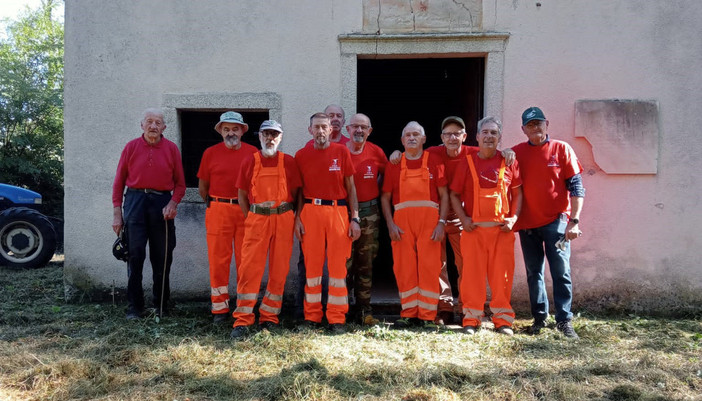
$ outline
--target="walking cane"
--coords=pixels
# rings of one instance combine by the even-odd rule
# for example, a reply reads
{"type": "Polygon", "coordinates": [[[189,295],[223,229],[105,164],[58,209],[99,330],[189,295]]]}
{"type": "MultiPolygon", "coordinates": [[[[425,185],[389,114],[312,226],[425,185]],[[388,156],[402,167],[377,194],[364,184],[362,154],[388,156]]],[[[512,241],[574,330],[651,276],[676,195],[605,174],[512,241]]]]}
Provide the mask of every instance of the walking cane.
{"type": "Polygon", "coordinates": [[[166,270],[167,266],[168,246],[168,221],[164,217],[165,229],[165,250],[163,270],[162,280],[162,284],[160,302],[160,307],[159,318],[163,316],[163,302],[165,287],[165,280],[167,272],[166,270]]]}

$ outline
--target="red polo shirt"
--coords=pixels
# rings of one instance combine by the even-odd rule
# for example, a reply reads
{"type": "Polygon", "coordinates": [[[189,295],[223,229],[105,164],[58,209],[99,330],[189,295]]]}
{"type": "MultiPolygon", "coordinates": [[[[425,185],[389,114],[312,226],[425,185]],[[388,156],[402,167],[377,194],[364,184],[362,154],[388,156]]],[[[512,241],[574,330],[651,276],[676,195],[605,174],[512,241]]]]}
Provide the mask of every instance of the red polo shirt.
{"type": "Polygon", "coordinates": [[[185,193],[186,188],[181,156],[177,146],[172,142],[162,136],[160,141],[153,145],[149,144],[144,138],[143,135],[128,142],[122,152],[118,165],[113,187],[112,201],[115,208],[122,205],[125,186],[130,188],[149,189],[166,192],[173,191],[172,200],[177,203],[181,201],[185,193]]]}

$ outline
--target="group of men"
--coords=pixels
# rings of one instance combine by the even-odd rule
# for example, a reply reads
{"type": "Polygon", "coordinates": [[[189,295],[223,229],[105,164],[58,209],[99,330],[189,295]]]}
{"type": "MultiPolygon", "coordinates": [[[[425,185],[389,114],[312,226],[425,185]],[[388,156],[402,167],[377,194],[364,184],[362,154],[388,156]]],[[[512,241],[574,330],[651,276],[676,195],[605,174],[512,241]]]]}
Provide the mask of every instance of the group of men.
{"type": "MultiPolygon", "coordinates": [[[[346,127],[349,138],[341,133],[346,118],[340,105],[329,105],[324,112],[311,115],[308,130],[313,139],[292,157],[277,150],[284,134],[281,125],[273,120],[264,121],[258,132],[261,150],[240,141],[249,128],[239,113],[231,111],[222,114],[215,128],[224,141],[205,150],[198,173],[200,194],[207,205],[206,220],[212,311],[215,323],[229,319],[229,281],[232,253],[237,267],[237,291],[232,338],[243,338],[255,327],[255,309],[267,259],[269,267],[267,287],[259,308],[259,326],[269,329],[277,327],[295,234],[300,244],[300,301],[306,326],[318,327],[325,316],[331,333],[344,333],[351,291],[355,306],[350,316],[365,325],[378,324],[371,307],[372,264],[378,250],[378,235],[381,210],[387,223],[401,305],[401,317],[393,325],[398,328],[417,326],[436,330],[454,311],[446,264],[446,241],[452,246],[459,275],[459,304],[463,333],[474,334],[485,318],[486,279],[490,286],[492,319],[498,333],[511,335],[514,315],[510,302],[514,269],[514,232],[518,230],[526,267],[533,319],[530,333],[537,334],[545,327],[549,309],[544,280],[544,255],[548,260],[553,280],[556,326],[566,337],[578,338],[571,323],[570,241],[580,236],[579,219],[583,203],[582,168],[569,144],[548,137],[548,121],[540,109],[532,106],[522,114],[522,129],[529,141],[499,152],[502,130],[501,121],[489,116],[478,122],[477,147],[463,145],[468,134],[462,118],[449,116],[441,124],[442,145],[424,149],[426,135],[423,127],[413,120],[404,127],[401,138],[405,152],[392,154],[389,162],[381,148],[367,140],[373,129],[368,115],[354,114],[346,127]]],[[[122,153],[113,187],[114,232],[126,228],[129,251],[128,270],[128,319],[138,319],[144,308],[141,279],[147,241],[154,275],[154,302],[160,313],[168,313],[168,277],[175,240],[173,221],[185,189],[182,166],[177,146],[163,137],[163,113],[149,108],[142,119],[143,136],[129,142],[122,153]]]]}

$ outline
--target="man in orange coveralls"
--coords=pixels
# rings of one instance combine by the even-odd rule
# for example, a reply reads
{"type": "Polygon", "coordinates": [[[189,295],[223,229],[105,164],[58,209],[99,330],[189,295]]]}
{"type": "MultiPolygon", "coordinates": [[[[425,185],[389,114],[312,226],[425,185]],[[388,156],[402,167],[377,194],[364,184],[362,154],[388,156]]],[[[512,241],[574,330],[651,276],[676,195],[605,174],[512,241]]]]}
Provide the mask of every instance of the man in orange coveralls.
{"type": "Polygon", "coordinates": [[[405,150],[399,165],[388,164],[382,188],[381,203],[392,244],[394,269],[401,302],[401,318],[394,323],[394,328],[407,328],[414,325],[434,330],[438,328],[434,321],[436,317],[439,298],[439,276],[441,268],[441,242],[444,238],[444,229],[449,202],[443,165],[438,156],[422,151],[426,139],[424,128],[413,120],[403,130],[401,139],[405,150]],[[396,211],[393,216],[391,200],[396,211]]]}
{"type": "Polygon", "coordinates": [[[313,147],[305,146],[296,153],[295,157],[303,182],[303,189],[298,196],[297,212],[295,220],[295,235],[301,243],[306,265],[306,278],[304,308],[306,326],[315,327],[321,323],[323,317],[322,296],[322,277],[325,253],[328,261],[329,283],[326,315],[331,333],[340,334],[345,331],[345,315],[348,311],[348,305],[346,281],[346,260],[350,257],[351,245],[360,235],[360,225],[356,192],[353,178],[354,170],[349,150],[343,145],[330,142],[331,126],[329,117],[323,113],[316,113],[310,119],[310,125],[308,129],[314,140],[313,147]]]}
{"type": "Polygon", "coordinates": [[[521,210],[522,192],[518,163],[507,166],[504,158],[497,149],[501,139],[501,122],[493,117],[486,117],[479,121],[477,137],[479,153],[466,155],[467,168],[457,168],[450,187],[451,204],[462,223],[461,246],[464,262],[460,287],[460,294],[464,311],[463,332],[473,335],[480,325],[486,298],[485,277],[490,285],[492,297],[490,304],[496,332],[508,335],[514,334],[511,328],[515,315],[510,305],[514,268],[514,248],[515,236],[512,230],[521,210]]]}
{"type": "Polygon", "coordinates": [[[260,151],[247,158],[242,164],[237,182],[239,205],[245,217],[245,232],[242,251],[242,264],[238,266],[237,287],[237,307],[233,314],[236,320],[230,338],[239,339],[249,334],[255,321],[254,310],[258,297],[261,281],[266,265],[266,259],[269,254],[269,271],[267,288],[259,309],[259,322],[262,328],[269,329],[278,327],[285,283],[289,269],[293,243],[294,209],[293,202],[302,183],[295,161],[292,156],[277,151],[283,136],[282,126],[274,120],[265,120],[259,129],[259,138],[262,147],[260,151]]]}
{"type": "Polygon", "coordinates": [[[248,129],[248,125],[243,120],[242,115],[231,110],[222,114],[214,129],[223,137],[223,142],[205,149],[197,175],[199,179],[199,193],[208,206],[206,212],[206,224],[210,278],[212,310],[214,323],[226,322],[229,311],[229,286],[230,268],[234,241],[234,254],[237,268],[241,265],[241,253],[244,237],[244,216],[238,204],[238,191],[236,187],[236,181],[241,163],[249,156],[257,151],[256,147],[241,142],[241,138],[248,129]]]}

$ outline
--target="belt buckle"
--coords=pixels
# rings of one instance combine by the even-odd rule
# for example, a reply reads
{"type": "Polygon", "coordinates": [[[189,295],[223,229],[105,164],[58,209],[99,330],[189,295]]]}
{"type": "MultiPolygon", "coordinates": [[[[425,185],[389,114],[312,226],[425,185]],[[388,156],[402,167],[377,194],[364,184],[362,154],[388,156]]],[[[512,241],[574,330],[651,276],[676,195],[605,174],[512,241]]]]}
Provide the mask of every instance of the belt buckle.
{"type": "Polygon", "coordinates": [[[322,199],[315,198],[314,200],[313,198],[313,204],[316,205],[322,205],[322,199]]]}

